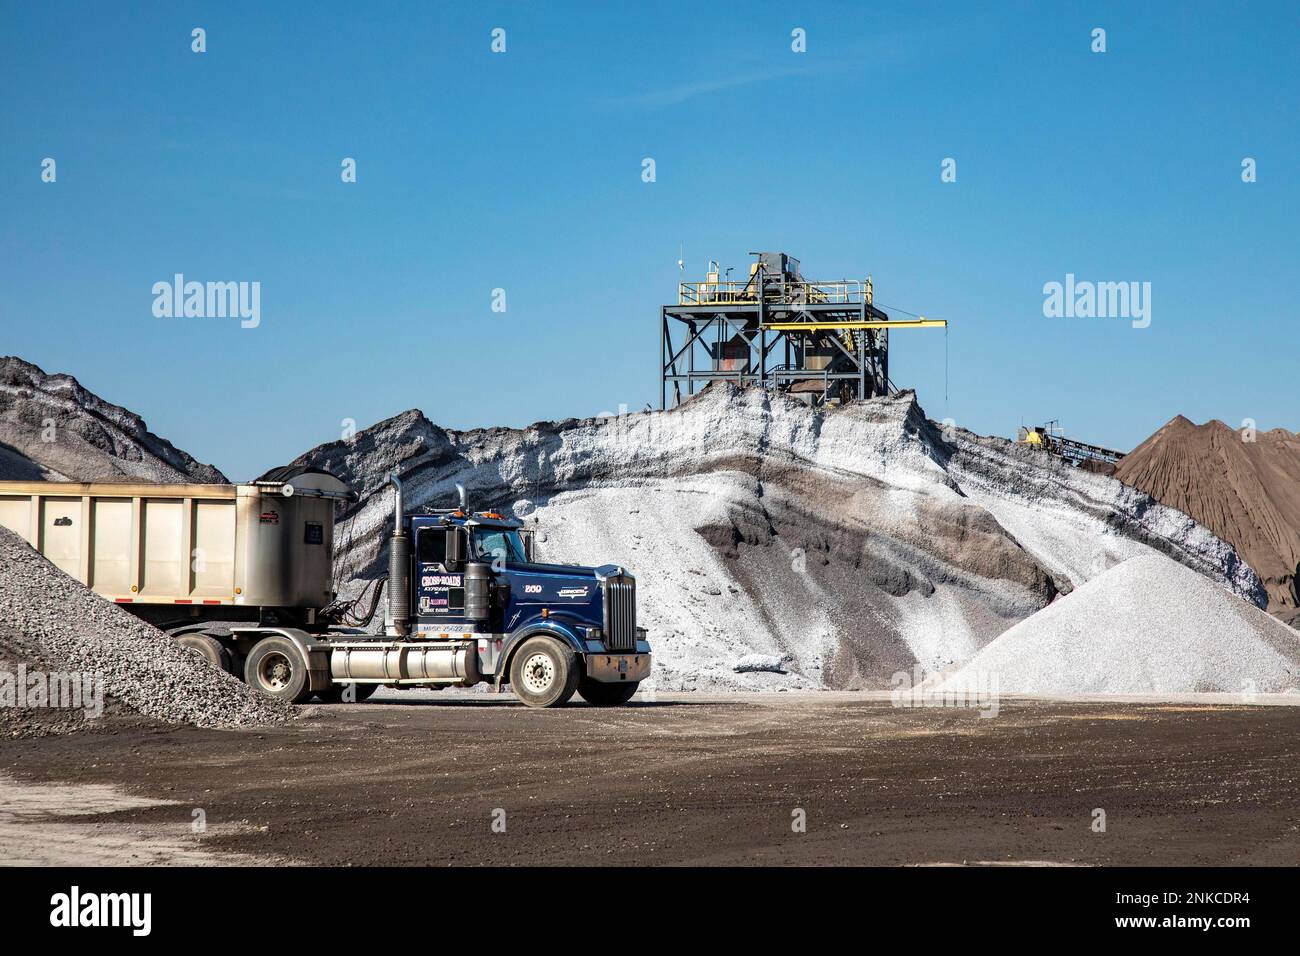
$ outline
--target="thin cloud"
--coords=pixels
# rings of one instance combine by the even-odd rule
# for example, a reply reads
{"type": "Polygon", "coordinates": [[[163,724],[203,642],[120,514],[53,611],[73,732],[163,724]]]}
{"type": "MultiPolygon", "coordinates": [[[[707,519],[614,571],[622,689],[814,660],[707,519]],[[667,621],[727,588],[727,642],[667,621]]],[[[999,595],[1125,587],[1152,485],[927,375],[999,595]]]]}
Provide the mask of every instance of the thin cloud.
{"type": "Polygon", "coordinates": [[[707,81],[688,83],[664,89],[637,94],[601,99],[596,101],[604,105],[613,106],[659,108],[677,105],[700,96],[790,77],[825,72],[825,68],[804,67],[783,70],[754,73],[707,81]]]}

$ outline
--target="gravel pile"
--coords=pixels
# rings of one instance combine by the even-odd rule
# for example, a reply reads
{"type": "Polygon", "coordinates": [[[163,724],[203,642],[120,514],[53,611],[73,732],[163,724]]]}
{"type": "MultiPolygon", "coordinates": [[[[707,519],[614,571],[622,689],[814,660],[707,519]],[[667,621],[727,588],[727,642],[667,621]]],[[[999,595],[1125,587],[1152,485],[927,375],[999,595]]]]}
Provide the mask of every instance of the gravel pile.
{"type": "Polygon", "coordinates": [[[259,695],[231,676],[177,645],[170,637],[97,596],[45,560],[21,538],[0,527],[0,657],[5,671],[13,675],[17,664],[26,664],[27,670],[57,670],[102,675],[110,711],[205,727],[236,727],[283,721],[290,717],[290,707],[259,695]]]}
{"type": "Polygon", "coordinates": [[[0,356],[0,480],[27,480],[126,481],[224,483],[226,479],[217,468],[199,462],[150,430],[140,415],[106,401],[83,387],[73,376],[47,373],[38,367],[14,356],[0,356]]]}
{"type": "Polygon", "coordinates": [[[1300,492],[1300,434],[1281,429],[1243,434],[1216,420],[1198,426],[1182,416],[1175,417],[1122,460],[1114,473],[1118,479],[1191,516],[1229,542],[1262,577],[1269,594],[1269,611],[1285,620],[1300,617],[1300,492]]]}
{"type": "Polygon", "coordinates": [[[1159,554],[1148,554],[1125,561],[1013,627],[975,655],[959,671],[930,683],[934,691],[977,689],[995,675],[999,692],[1060,696],[1100,694],[1273,693],[1300,692],[1300,634],[1197,573],[1159,554]]]}
{"type": "Polygon", "coordinates": [[[897,671],[937,671],[965,662],[1008,628],[1129,557],[1160,551],[1260,606],[1266,599],[1261,582],[1229,546],[1190,518],[1115,480],[1081,471],[1007,441],[940,429],[928,420],[910,392],[833,409],[813,409],[779,394],[717,383],[674,410],[460,432],[441,428],[411,410],[297,459],[340,476],[362,495],[344,514],[335,536],[339,591],[349,594],[385,570],[384,546],[393,516],[388,471],[400,468],[408,508],[454,505],[459,481],[475,509],[499,508],[539,524],[542,560],[623,564],[637,574],[639,622],[651,631],[657,689],[706,691],[817,688],[886,688],[897,671]],[[751,660],[782,660],[781,670],[733,666],[751,660]]]}

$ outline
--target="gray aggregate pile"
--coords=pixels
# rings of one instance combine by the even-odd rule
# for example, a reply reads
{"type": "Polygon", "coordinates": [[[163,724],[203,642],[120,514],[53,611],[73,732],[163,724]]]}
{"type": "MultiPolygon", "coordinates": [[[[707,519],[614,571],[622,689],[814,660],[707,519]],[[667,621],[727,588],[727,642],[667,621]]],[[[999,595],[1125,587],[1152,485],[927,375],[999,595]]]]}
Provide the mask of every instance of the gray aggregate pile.
{"type": "Polygon", "coordinates": [[[51,668],[83,674],[102,675],[107,700],[113,710],[169,722],[205,727],[243,727],[286,721],[293,711],[286,705],[263,696],[176,643],[174,639],[96,595],[52,565],[18,536],[0,527],[0,621],[3,625],[3,638],[0,642],[0,670],[13,674],[20,663],[32,670],[51,668]]]}

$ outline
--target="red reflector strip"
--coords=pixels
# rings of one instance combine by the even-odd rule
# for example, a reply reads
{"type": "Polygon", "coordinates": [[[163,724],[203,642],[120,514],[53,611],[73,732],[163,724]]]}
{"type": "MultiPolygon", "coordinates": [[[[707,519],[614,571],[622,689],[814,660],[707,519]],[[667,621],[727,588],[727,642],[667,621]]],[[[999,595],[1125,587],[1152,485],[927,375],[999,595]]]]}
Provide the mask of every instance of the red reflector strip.
{"type": "Polygon", "coordinates": [[[182,604],[191,604],[194,602],[190,599],[175,599],[173,603],[182,604]]]}
{"type": "Polygon", "coordinates": [[[218,605],[222,602],[219,600],[209,600],[205,599],[202,603],[206,605],[218,605]]]}
{"type": "Polygon", "coordinates": [[[134,599],[126,598],[116,598],[115,601],[117,603],[132,603],[134,599]]]}

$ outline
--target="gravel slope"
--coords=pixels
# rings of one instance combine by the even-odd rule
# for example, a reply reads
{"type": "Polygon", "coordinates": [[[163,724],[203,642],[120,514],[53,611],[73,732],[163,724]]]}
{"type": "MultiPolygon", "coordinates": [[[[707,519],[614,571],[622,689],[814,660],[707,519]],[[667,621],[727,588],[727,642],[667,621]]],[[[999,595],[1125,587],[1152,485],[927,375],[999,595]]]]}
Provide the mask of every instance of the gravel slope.
{"type": "MultiPolygon", "coordinates": [[[[110,713],[133,714],[169,722],[208,727],[245,726],[286,720],[291,708],[260,695],[179,645],[170,637],[97,596],[45,560],[19,537],[0,527],[0,671],[15,676],[20,663],[30,671],[70,671],[102,675],[110,713]]],[[[78,712],[0,708],[0,730],[5,736],[64,729],[82,719],[78,712]]]]}
{"type": "Polygon", "coordinates": [[[167,482],[225,483],[226,479],[215,467],[200,462],[150,431],[141,417],[88,391],[69,375],[48,374],[34,365],[16,357],[0,356],[0,480],[156,481],[167,482]]]}
{"type": "Polygon", "coordinates": [[[400,468],[409,507],[452,505],[457,481],[467,485],[473,508],[501,507],[539,523],[541,556],[553,560],[624,564],[639,576],[641,622],[652,630],[658,689],[881,688],[895,672],[918,663],[933,671],[966,661],[1003,631],[1115,564],[1136,555],[1161,551],[1251,602],[1264,603],[1262,584],[1231,548],[1192,520],[1111,479],[1074,470],[1005,441],[958,432],[947,438],[928,421],[910,393],[823,411],[759,390],[715,385],[676,410],[532,425],[529,429],[444,430],[412,410],[297,459],[338,473],[362,495],[335,534],[341,591],[383,572],[381,545],[391,521],[392,496],[385,475],[400,468]],[[787,673],[736,671],[736,663],[753,654],[788,657],[787,673]]]}
{"type": "Polygon", "coordinates": [[[1083,469],[1015,443],[956,429],[947,466],[963,493],[986,509],[1057,578],[1078,586],[1126,559],[1155,550],[1221,583],[1257,607],[1266,607],[1268,596],[1260,577],[1231,545],[1184,513],[1110,477],[1083,469]]]}
{"type": "Polygon", "coordinates": [[[932,682],[933,690],[978,690],[992,675],[1000,692],[1066,696],[1083,694],[1300,693],[1300,634],[1202,576],[1161,555],[1150,553],[1125,561],[1007,631],[950,676],[932,682]]]}
{"type": "Polygon", "coordinates": [[[1300,435],[1281,429],[1253,434],[1251,442],[1219,420],[1197,426],[1180,415],[1169,422],[1120,462],[1115,477],[1190,515],[1229,542],[1260,575],[1269,593],[1269,610],[1286,620],[1300,615],[1300,584],[1296,581],[1300,560],[1300,435]]]}

